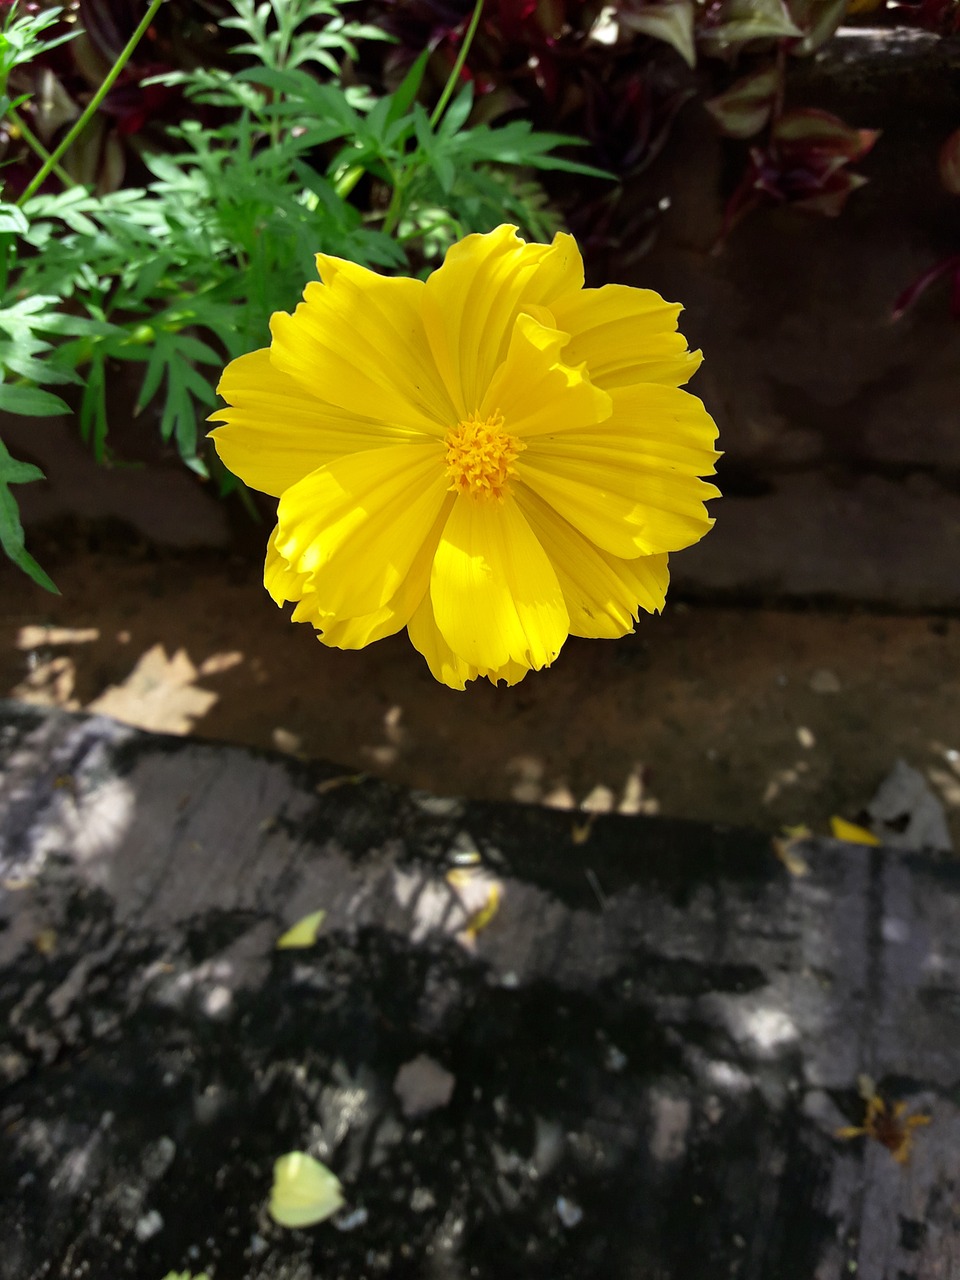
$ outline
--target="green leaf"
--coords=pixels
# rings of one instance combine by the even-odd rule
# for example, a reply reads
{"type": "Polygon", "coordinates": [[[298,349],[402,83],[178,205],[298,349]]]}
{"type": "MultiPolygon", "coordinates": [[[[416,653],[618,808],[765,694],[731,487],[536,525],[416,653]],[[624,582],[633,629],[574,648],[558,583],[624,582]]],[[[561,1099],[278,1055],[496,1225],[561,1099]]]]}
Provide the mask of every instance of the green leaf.
{"type": "Polygon", "coordinates": [[[726,136],[742,139],[755,135],[769,120],[780,74],[774,65],[737,80],[723,93],[705,102],[705,106],[716,122],[719,128],[726,136]]]}
{"type": "Polygon", "coordinates": [[[172,348],[172,342],[169,336],[163,333],[158,333],[154,342],[134,410],[134,415],[139,415],[153,399],[159,389],[172,348]]]}
{"type": "Polygon", "coordinates": [[[843,161],[859,161],[869,152],[880,135],[879,131],[854,127],[828,112],[815,108],[795,108],[784,113],[773,127],[772,136],[777,143],[795,146],[800,149],[813,150],[825,156],[831,156],[843,161]]]}
{"type": "MultiPolygon", "coordinates": [[[[0,343],[0,364],[28,381],[49,384],[80,384],[83,380],[72,368],[60,368],[48,357],[40,359],[13,348],[13,344],[0,343]]],[[[49,344],[35,344],[45,348],[49,344]]]]}
{"type": "Polygon", "coordinates": [[[0,385],[0,410],[14,414],[26,416],[46,416],[70,412],[69,406],[58,396],[35,387],[5,384],[0,385]]]}
{"type": "Polygon", "coordinates": [[[175,335],[175,344],[178,355],[182,358],[189,358],[203,364],[222,366],[224,362],[221,354],[217,352],[206,343],[181,331],[175,335]]]}
{"type": "Polygon", "coordinates": [[[407,114],[420,89],[432,51],[429,47],[424,49],[411,66],[400,85],[389,98],[388,122],[393,123],[407,114]]]}
{"type": "Polygon", "coordinates": [[[568,160],[551,154],[555,147],[585,145],[583,140],[571,136],[551,133],[533,133],[529,121],[518,120],[494,129],[481,124],[458,136],[458,156],[472,160],[514,166],[563,171],[614,180],[614,175],[595,167],[568,160]]]}
{"type": "Polygon", "coordinates": [[[121,336],[124,332],[124,328],[98,318],[67,315],[63,314],[54,314],[45,317],[36,327],[43,333],[68,336],[121,336]]]}
{"type": "Polygon", "coordinates": [[[29,229],[29,224],[21,209],[14,205],[6,202],[0,202],[0,233],[6,233],[11,232],[24,235],[29,229]]]}
{"type": "Polygon", "coordinates": [[[155,289],[171,265],[172,255],[157,252],[153,258],[140,266],[137,272],[134,286],[128,295],[130,303],[140,303],[154,294],[155,289]]]}
{"type": "Polygon", "coordinates": [[[375,105],[366,117],[366,132],[382,144],[386,127],[390,123],[389,116],[391,103],[389,97],[383,97],[375,105]]]}
{"type": "Polygon", "coordinates": [[[812,54],[824,44],[836,31],[848,10],[848,0],[789,0],[789,9],[792,16],[804,33],[804,38],[791,48],[791,54],[802,56],[812,54]]]}
{"type": "Polygon", "coordinates": [[[458,132],[466,122],[472,110],[474,99],[473,83],[468,83],[464,88],[449,105],[440,122],[438,132],[440,136],[449,137],[458,132]]]}
{"type": "Polygon", "coordinates": [[[694,39],[694,5],[692,0],[669,0],[669,2],[639,7],[634,9],[623,8],[617,11],[617,20],[622,28],[632,29],[671,45],[691,68],[696,67],[696,53],[694,39]]]}
{"type": "Polygon", "coordinates": [[[698,34],[701,43],[710,53],[722,53],[734,47],[758,40],[778,39],[794,37],[799,39],[804,34],[793,21],[782,0],[728,0],[721,11],[721,20],[716,27],[702,27],[698,34]]]}
{"type": "Polygon", "coordinates": [[[294,96],[299,98],[311,92],[315,82],[309,73],[296,70],[285,70],[264,66],[255,66],[235,72],[228,78],[240,82],[249,82],[268,87],[278,92],[294,96]]]}
{"type": "Polygon", "coordinates": [[[8,558],[43,588],[55,594],[60,594],[56,586],[34,558],[26,551],[24,533],[20,519],[18,505],[9,487],[13,484],[26,483],[45,478],[38,467],[13,459],[0,439],[0,544],[8,558]]]}
{"type": "Polygon", "coordinates": [[[420,102],[413,105],[413,118],[417,140],[421,152],[435,174],[444,194],[449,195],[456,178],[456,169],[449,155],[444,153],[443,142],[433,131],[428,115],[420,102]]]}
{"type": "Polygon", "coordinates": [[[86,383],[81,401],[80,412],[80,425],[82,438],[91,444],[95,459],[100,462],[104,459],[108,426],[106,409],[106,372],[103,352],[98,348],[94,348],[86,376],[86,383]]]}

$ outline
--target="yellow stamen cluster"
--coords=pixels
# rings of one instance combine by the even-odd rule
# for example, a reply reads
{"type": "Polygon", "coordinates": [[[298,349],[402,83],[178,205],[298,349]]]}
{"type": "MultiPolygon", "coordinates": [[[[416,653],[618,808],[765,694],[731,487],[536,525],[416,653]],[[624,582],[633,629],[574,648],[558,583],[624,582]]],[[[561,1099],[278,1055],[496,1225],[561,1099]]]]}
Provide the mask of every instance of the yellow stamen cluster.
{"type": "Polygon", "coordinates": [[[496,412],[484,419],[475,414],[471,414],[445,435],[447,474],[451,480],[449,490],[476,498],[503,498],[508,479],[515,473],[515,460],[526,445],[502,429],[504,420],[502,414],[496,412]]]}

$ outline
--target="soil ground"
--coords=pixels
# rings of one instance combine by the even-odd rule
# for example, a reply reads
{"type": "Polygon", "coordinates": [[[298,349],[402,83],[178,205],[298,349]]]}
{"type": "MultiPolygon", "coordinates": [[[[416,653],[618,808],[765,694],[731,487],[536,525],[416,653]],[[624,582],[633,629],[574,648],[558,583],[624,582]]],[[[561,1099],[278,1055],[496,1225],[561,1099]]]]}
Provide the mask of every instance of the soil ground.
{"type": "Polygon", "coordinates": [[[660,618],[642,618],[636,634],[617,642],[569,641],[555,666],[508,690],[480,682],[459,694],[436,684],[402,634],[354,654],[327,649],[275,607],[263,591],[254,534],[233,552],[158,550],[123,527],[74,525],[32,537],[32,548],[61,587],[61,597],[48,596],[8,565],[0,566],[0,696],[102,711],[146,728],[292,752],[430,791],[603,810],[641,811],[770,829],[798,823],[824,833],[832,813],[855,819],[899,756],[924,773],[947,810],[955,843],[960,839],[960,621],[946,617],[702,604],[673,597],[660,618]]]}

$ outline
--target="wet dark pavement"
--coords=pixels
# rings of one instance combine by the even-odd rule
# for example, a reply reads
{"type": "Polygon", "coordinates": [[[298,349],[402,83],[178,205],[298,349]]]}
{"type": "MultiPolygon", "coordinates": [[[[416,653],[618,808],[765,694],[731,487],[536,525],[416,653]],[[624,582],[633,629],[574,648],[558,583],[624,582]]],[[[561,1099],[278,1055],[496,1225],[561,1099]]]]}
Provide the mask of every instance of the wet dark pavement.
{"type": "Polygon", "coordinates": [[[960,1277],[960,869],[948,859],[811,839],[777,851],[767,836],[701,824],[444,799],[277,756],[141,732],[111,721],[0,703],[0,1132],[0,1278],[163,1276],[171,1267],[233,1278],[371,1277],[690,1280],[727,1275],[763,1280],[960,1277]],[[341,1177],[348,1202],[334,1220],[302,1232],[277,1228],[264,1211],[275,1157],[307,1149],[341,1177]],[[903,1164],[879,1140],[836,1136],[864,1119],[864,1076],[889,1100],[928,1117],[903,1164]],[[276,940],[294,921],[322,907],[328,914],[313,948],[277,951],[276,940]]]}

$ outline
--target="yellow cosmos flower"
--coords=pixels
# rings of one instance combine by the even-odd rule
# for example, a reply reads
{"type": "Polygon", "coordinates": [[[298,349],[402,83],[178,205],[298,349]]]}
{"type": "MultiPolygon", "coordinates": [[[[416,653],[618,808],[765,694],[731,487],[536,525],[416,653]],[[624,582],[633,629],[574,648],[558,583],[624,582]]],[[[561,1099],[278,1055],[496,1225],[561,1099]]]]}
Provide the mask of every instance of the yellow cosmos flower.
{"type": "Polygon", "coordinates": [[[249,485],[279,498],[278,521],[265,558],[265,586],[277,604],[295,601],[294,620],[310,622],[326,645],[355,649],[405,628],[436,678],[457,689],[478,676],[512,684],[554,661],[568,635],[613,638],[631,631],[640,610],[659,611],[668,585],[667,554],[697,542],[712,525],[703,504],[718,491],[699,477],[714,471],[716,428],[699,400],[679,389],[701,363],[675,328],[680,309],[651,291],[616,285],[585,289],[581,256],[572,237],[559,233],[551,245],[524,243],[511,225],[463,239],[427,280],[385,277],[347,261],[318,254],[319,282],[310,283],[294,315],[274,314],[271,346],[234,360],[217,388],[228,404],[212,417],[225,423],[211,433],[223,463],[249,485]]]}

